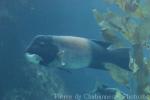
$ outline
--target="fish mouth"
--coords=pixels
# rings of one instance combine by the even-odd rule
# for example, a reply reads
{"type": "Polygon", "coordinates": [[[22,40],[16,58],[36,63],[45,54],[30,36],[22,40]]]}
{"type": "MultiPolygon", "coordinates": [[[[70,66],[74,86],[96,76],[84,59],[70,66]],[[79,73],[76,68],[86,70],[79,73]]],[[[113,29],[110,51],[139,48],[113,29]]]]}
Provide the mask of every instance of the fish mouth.
{"type": "Polygon", "coordinates": [[[41,60],[42,62],[42,58],[38,55],[36,54],[32,54],[27,52],[26,54],[25,52],[25,56],[26,58],[30,63],[37,64],[37,65],[40,64],[41,60]]]}

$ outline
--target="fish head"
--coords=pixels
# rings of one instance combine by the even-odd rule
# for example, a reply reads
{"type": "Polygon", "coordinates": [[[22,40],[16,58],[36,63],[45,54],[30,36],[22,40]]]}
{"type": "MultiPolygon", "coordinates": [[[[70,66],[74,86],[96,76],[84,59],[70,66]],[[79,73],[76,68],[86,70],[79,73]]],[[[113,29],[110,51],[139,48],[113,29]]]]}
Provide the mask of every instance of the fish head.
{"type": "Polygon", "coordinates": [[[53,43],[53,37],[48,35],[39,35],[35,37],[34,38],[31,42],[26,49],[25,54],[26,57],[28,61],[32,62],[30,63],[38,64],[46,66],[50,63],[56,58],[59,51],[58,47],[53,43]]]}

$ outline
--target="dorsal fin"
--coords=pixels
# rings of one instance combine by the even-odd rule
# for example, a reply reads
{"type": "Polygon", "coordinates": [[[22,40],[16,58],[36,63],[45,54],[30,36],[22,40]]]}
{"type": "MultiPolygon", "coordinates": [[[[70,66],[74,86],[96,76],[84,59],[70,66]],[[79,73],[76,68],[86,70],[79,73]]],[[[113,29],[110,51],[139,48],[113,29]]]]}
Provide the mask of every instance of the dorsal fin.
{"type": "Polygon", "coordinates": [[[113,43],[103,41],[93,40],[92,41],[105,48],[107,48],[113,43]]]}

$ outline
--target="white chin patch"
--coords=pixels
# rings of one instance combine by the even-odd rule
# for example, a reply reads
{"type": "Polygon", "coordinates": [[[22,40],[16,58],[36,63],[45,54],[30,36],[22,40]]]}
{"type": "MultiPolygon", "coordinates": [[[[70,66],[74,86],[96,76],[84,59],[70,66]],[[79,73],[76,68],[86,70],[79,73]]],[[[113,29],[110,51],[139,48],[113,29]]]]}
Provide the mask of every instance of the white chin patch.
{"type": "Polygon", "coordinates": [[[42,59],[41,57],[36,54],[34,54],[26,53],[25,55],[28,61],[34,64],[39,64],[42,59]]]}

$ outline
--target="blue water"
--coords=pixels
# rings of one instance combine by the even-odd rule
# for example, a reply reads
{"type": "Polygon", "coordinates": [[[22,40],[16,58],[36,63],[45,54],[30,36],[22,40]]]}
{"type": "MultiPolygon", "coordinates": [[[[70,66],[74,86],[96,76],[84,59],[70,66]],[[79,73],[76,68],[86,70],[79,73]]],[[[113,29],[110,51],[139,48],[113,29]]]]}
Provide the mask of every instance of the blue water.
{"type": "MultiPolygon", "coordinates": [[[[24,89],[32,87],[33,83],[29,82],[30,78],[29,76],[27,77],[25,73],[24,67],[28,65],[24,58],[24,51],[27,46],[34,36],[39,34],[62,35],[69,35],[86,37],[92,39],[102,39],[100,30],[92,13],[92,9],[96,8],[102,12],[106,12],[107,8],[115,10],[120,13],[116,6],[107,5],[101,0],[1,0],[0,3],[0,18],[0,100],[4,100],[11,91],[15,89],[22,88],[24,89]]],[[[56,70],[57,74],[63,81],[65,85],[66,90],[73,94],[78,93],[83,93],[87,92],[92,91],[95,86],[97,80],[102,84],[106,84],[110,87],[119,88],[124,91],[127,92],[126,88],[112,80],[112,79],[107,72],[99,70],[87,69],[82,69],[75,71],[71,71],[71,73],[63,72],[65,71],[56,70]]],[[[31,97],[26,100],[35,100],[31,97]]],[[[37,96],[33,96],[34,99],[37,96]]],[[[7,100],[11,99],[6,99],[7,100]]]]}

